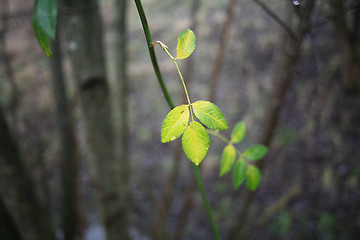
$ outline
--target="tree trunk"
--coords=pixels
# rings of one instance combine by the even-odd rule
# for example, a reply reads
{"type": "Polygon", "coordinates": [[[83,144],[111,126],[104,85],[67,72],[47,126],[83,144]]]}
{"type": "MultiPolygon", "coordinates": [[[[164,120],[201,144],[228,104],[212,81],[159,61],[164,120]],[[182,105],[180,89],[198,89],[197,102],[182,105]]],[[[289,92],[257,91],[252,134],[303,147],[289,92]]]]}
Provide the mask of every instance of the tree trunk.
{"type": "Polygon", "coordinates": [[[127,6],[128,0],[116,0],[115,7],[116,45],[115,43],[116,55],[116,86],[117,94],[116,92],[115,116],[117,144],[116,153],[119,158],[119,164],[121,167],[121,182],[119,188],[121,192],[119,204],[122,212],[121,226],[123,231],[118,239],[122,239],[126,240],[129,239],[128,230],[130,225],[129,220],[129,215],[131,195],[129,186],[130,170],[128,155],[128,131],[129,127],[128,116],[128,70],[127,33],[127,6]]]}
{"type": "MultiPolygon", "coordinates": [[[[49,219],[47,209],[45,209],[41,206],[39,198],[36,193],[35,187],[24,161],[21,156],[19,148],[11,133],[2,108],[0,105],[0,198],[2,199],[3,211],[1,211],[9,214],[1,215],[2,221],[5,221],[8,226],[13,226],[13,229],[19,229],[20,233],[16,235],[16,240],[21,234],[21,239],[28,240],[50,239],[49,240],[55,239],[54,233],[51,224],[51,219],[49,219]],[[14,222],[10,222],[11,218],[14,222]]],[[[3,239],[9,239],[5,237],[0,236],[3,239]]]]}
{"type": "Polygon", "coordinates": [[[60,139],[60,148],[62,177],[62,202],[63,208],[62,224],[64,235],[64,240],[72,240],[81,238],[82,234],[82,230],[80,212],[78,181],[78,174],[79,158],[77,148],[77,144],[74,130],[72,114],[69,105],[64,76],[63,71],[62,56],[60,48],[60,37],[57,33],[57,37],[56,41],[52,42],[52,49],[53,53],[51,65],[53,85],[56,107],[56,116],[58,131],[60,139]]]}
{"type": "Polygon", "coordinates": [[[8,30],[8,19],[7,15],[9,12],[9,0],[2,0],[0,3],[0,17],[4,18],[1,20],[0,31],[0,59],[4,64],[4,75],[11,88],[11,93],[10,97],[7,101],[7,105],[5,106],[6,110],[10,111],[13,119],[16,120],[15,112],[19,104],[19,91],[15,80],[13,68],[11,61],[10,55],[8,53],[6,43],[6,34],[8,30]]]}
{"type": "Polygon", "coordinates": [[[122,171],[121,161],[117,158],[115,150],[115,139],[111,107],[109,84],[105,72],[102,25],[98,3],[96,0],[62,0],[63,5],[61,23],[65,31],[68,51],[80,98],[81,109],[86,130],[87,140],[87,144],[90,151],[91,167],[97,200],[100,212],[108,240],[127,239],[128,231],[127,227],[123,225],[126,218],[126,213],[122,205],[123,196],[121,187],[123,175],[121,175],[122,171]]]}

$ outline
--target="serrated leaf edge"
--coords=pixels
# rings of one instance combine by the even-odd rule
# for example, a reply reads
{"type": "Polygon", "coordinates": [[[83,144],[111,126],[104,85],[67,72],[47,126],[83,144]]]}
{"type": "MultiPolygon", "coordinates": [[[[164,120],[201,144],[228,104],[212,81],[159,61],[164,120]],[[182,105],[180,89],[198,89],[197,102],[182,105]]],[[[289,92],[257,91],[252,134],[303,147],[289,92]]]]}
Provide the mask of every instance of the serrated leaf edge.
{"type": "Polygon", "coordinates": [[[220,125],[225,127],[221,128],[213,128],[209,126],[205,123],[196,115],[196,114],[194,110],[195,115],[203,124],[212,129],[217,130],[223,130],[228,129],[227,121],[226,120],[223,115],[223,114],[218,106],[217,106],[213,103],[209,101],[200,100],[191,104],[192,106],[193,107],[199,109],[211,118],[215,120],[220,125]],[[218,109],[221,114],[221,116],[224,120],[225,121],[225,125],[217,119],[215,118],[210,114],[201,108],[193,105],[199,102],[204,102],[212,104],[218,109]]]}
{"type": "MultiPolygon", "coordinates": [[[[191,128],[193,128],[194,127],[190,125],[193,123],[193,122],[190,122],[186,128],[184,132],[184,134],[182,138],[182,146],[183,150],[188,158],[189,158],[191,162],[192,162],[196,165],[199,165],[205,157],[207,153],[209,148],[210,140],[208,135],[204,127],[199,123],[195,121],[194,122],[195,122],[204,129],[207,135],[208,143],[206,147],[205,146],[206,151],[205,155],[202,157],[204,158],[202,158],[197,161],[196,161],[193,159],[189,157],[188,152],[189,151],[185,151],[184,144],[184,137],[186,133],[186,131],[187,131],[191,128]]],[[[196,151],[195,151],[196,153],[198,152],[196,151]]],[[[197,158],[196,156],[195,159],[197,158]]]]}
{"type": "MultiPolygon", "coordinates": [[[[180,114],[180,116],[176,122],[172,127],[170,131],[168,131],[168,133],[171,132],[174,130],[177,124],[176,124],[184,113],[186,111],[187,111],[189,116],[189,110],[188,105],[179,105],[170,111],[166,116],[163,122],[161,130],[161,141],[162,143],[166,143],[174,140],[180,137],[184,132],[188,125],[188,121],[184,128],[179,135],[174,138],[167,141],[163,141],[163,127],[167,118],[171,112],[172,112],[177,109],[177,108],[186,106],[183,113],[180,114]]],[[[167,134],[166,139],[168,138],[169,134],[167,134]]]]}
{"type": "Polygon", "coordinates": [[[196,37],[195,33],[191,30],[190,29],[186,29],[179,34],[178,39],[177,49],[176,53],[177,53],[176,59],[185,59],[191,55],[194,51],[196,47],[196,37]],[[186,46],[189,41],[189,37],[188,36],[180,48],[180,45],[179,38],[188,31],[190,31],[191,32],[189,36],[194,36],[195,40],[194,47],[190,53],[187,52],[186,54],[180,54],[180,57],[179,55],[179,51],[180,49],[183,53],[184,46],[186,46]]]}

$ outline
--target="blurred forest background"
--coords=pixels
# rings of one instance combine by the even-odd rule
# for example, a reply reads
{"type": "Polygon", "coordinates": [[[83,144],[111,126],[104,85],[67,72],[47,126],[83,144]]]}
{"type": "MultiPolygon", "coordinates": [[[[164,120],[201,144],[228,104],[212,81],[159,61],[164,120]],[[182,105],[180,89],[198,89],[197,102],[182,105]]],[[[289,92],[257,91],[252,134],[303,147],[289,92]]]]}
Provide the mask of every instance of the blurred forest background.
{"type": "MultiPolygon", "coordinates": [[[[214,239],[193,177],[191,165],[180,148],[180,140],[165,144],[160,143],[161,122],[169,110],[153,71],[140,20],[134,2],[125,0],[59,0],[58,38],[52,44],[53,56],[50,60],[42,51],[35,38],[31,23],[34,2],[29,0],[0,0],[0,238],[5,240],[20,239],[84,239],[88,240],[117,239],[214,239]]],[[[178,34],[188,27],[197,34],[197,47],[191,57],[179,63],[193,100],[210,100],[219,105],[231,128],[241,119],[247,123],[247,135],[240,149],[259,143],[269,146],[269,155],[257,164],[263,175],[259,190],[251,193],[243,187],[234,192],[230,176],[218,177],[223,142],[212,138],[210,149],[201,166],[203,181],[223,239],[347,239],[359,239],[360,233],[360,6],[359,0],[166,0],[143,0],[153,40],[162,40],[174,54],[178,34]]],[[[156,47],[157,57],[167,86],[177,105],[184,103],[182,86],[173,63],[161,49],[156,47]]],[[[231,135],[229,129],[222,134],[231,135]]]]}

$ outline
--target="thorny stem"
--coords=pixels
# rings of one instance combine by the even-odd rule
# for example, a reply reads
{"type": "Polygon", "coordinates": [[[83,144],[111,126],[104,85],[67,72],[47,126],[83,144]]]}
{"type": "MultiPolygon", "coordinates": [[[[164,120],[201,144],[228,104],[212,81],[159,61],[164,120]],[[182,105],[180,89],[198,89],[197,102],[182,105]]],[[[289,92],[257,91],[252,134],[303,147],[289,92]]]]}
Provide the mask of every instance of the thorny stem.
{"type": "MultiPolygon", "coordinates": [[[[173,103],[172,99],[168,92],[165,84],[162,77],[161,72],[158,65],[157,60],[153,46],[152,41],[151,33],[148,25],[144,10],[142,6],[141,0],[135,0],[135,2],[142,24],[146,39],[152,63],[153,63],[153,67],[157,77],[165,98],[170,108],[172,109],[176,106],[173,103]]],[[[217,225],[213,216],[211,207],[207,199],[207,197],[202,181],[200,174],[199,168],[193,163],[193,168],[194,174],[200,193],[202,197],[204,206],[206,211],[216,240],[221,240],[217,225]]],[[[174,61],[178,69],[187,97],[189,103],[191,107],[191,105],[183,78],[177,65],[175,61],[174,61]]]]}

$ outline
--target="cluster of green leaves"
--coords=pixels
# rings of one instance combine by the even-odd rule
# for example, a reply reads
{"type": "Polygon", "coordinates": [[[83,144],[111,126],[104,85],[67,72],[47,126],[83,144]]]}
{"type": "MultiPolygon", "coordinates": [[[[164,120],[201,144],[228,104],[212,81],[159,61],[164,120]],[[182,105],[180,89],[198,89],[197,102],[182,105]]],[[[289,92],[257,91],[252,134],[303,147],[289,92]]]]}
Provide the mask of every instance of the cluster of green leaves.
{"type": "Polygon", "coordinates": [[[217,130],[226,129],[228,128],[227,122],[219,108],[213,103],[206,101],[198,101],[187,105],[181,105],[176,107],[168,113],[163,122],[161,133],[161,141],[164,143],[175,140],[182,135],[182,146],[184,151],[187,156],[194,164],[199,165],[206,155],[207,154],[210,142],[208,133],[202,124],[211,129],[217,130]],[[193,114],[202,122],[200,123],[193,119],[193,114]],[[188,121],[191,114],[191,122],[188,121]]]}
{"type": "Polygon", "coordinates": [[[223,151],[221,160],[220,169],[220,177],[228,173],[233,169],[232,176],[234,189],[238,189],[244,182],[246,182],[246,186],[249,190],[253,191],[257,189],[259,185],[261,178],[261,171],[255,166],[250,163],[255,162],[265,157],[268,151],[268,147],[261,145],[254,145],[250,147],[242,153],[236,150],[233,144],[239,143],[244,139],[246,132],[246,126],[244,122],[240,120],[235,126],[232,131],[231,135],[231,139],[225,147],[223,151]]]}
{"type": "Polygon", "coordinates": [[[34,11],[32,21],[33,28],[37,39],[40,45],[46,54],[50,57],[52,54],[49,38],[55,39],[57,18],[58,10],[57,0],[35,0],[34,7],[34,11]]]}
{"type": "MultiPolygon", "coordinates": [[[[182,146],[186,155],[195,165],[199,165],[206,155],[208,151],[210,142],[208,133],[202,124],[211,129],[218,130],[227,129],[228,127],[227,122],[219,108],[214,104],[208,101],[198,101],[191,103],[187,92],[185,84],[179,69],[178,69],[188,100],[188,104],[181,105],[176,107],[168,113],[163,122],[161,133],[161,141],[164,143],[175,140],[182,135],[182,146]],[[199,122],[194,119],[195,115],[200,122],[199,122]]],[[[161,46],[169,55],[174,61],[177,67],[176,59],[184,59],[190,56],[195,49],[196,45],[196,37],[193,31],[187,29],[178,36],[177,50],[176,51],[177,55],[174,59],[167,50],[167,46],[158,41],[161,46]]]]}
{"type": "Polygon", "coordinates": [[[182,135],[182,147],[186,155],[195,165],[199,165],[206,155],[210,146],[209,132],[220,138],[227,143],[223,151],[220,164],[220,177],[233,170],[232,175],[234,189],[238,188],[245,182],[248,189],[253,191],[258,188],[261,178],[261,173],[259,169],[251,163],[264,158],[268,151],[268,148],[262,145],[253,145],[242,153],[235,148],[234,144],[240,143],[244,138],[246,134],[246,124],[242,121],[237,123],[231,133],[231,138],[229,141],[217,131],[228,129],[228,124],[221,111],[215,104],[208,101],[198,101],[191,103],[184,81],[176,61],[178,59],[184,59],[190,56],[195,49],[196,45],[196,37],[192,30],[187,29],[178,35],[177,52],[176,59],[169,53],[168,48],[165,44],[159,41],[154,42],[149,46],[154,46],[157,42],[174,62],[178,70],[187,97],[188,103],[176,107],[167,114],[163,122],[161,132],[161,142],[166,143],[172,141],[178,138],[182,135]],[[203,125],[209,128],[207,131],[203,125]],[[195,121],[196,116],[199,121],[195,121]]]}

